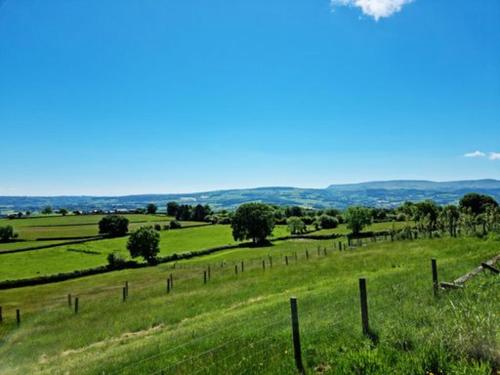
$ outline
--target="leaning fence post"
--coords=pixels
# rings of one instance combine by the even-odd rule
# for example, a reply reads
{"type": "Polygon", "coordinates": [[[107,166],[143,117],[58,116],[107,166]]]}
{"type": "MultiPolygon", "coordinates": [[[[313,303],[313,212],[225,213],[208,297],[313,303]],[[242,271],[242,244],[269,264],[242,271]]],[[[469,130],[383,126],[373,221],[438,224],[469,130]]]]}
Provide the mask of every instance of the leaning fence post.
{"type": "Polygon", "coordinates": [[[74,310],[75,314],[78,314],[79,310],[79,298],[77,297],[75,297],[74,302],[74,310]]]}
{"type": "Polygon", "coordinates": [[[368,335],[370,331],[369,330],[368,306],[367,301],[366,279],[362,278],[359,281],[360,298],[362,323],[363,334],[368,335]]]}
{"type": "Polygon", "coordinates": [[[21,320],[20,309],[16,309],[16,320],[17,326],[19,326],[21,322],[21,320]]]}
{"type": "Polygon", "coordinates": [[[438,294],[439,287],[438,282],[438,277],[437,262],[435,258],[431,259],[432,272],[433,286],[433,291],[435,296],[439,295],[438,294]]]}
{"type": "Polygon", "coordinates": [[[302,361],[300,340],[299,323],[297,305],[297,300],[295,296],[290,299],[291,313],[292,331],[292,335],[294,350],[295,361],[297,369],[301,375],[305,373],[304,367],[302,361]]]}

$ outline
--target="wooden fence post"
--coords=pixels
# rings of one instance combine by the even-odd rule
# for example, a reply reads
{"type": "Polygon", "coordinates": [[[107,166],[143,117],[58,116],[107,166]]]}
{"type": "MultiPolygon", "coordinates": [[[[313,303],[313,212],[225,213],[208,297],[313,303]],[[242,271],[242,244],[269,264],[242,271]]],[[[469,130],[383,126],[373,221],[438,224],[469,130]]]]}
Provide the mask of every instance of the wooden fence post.
{"type": "Polygon", "coordinates": [[[236,264],[234,270],[235,268],[235,273],[237,276],[238,272],[238,267],[236,264]]]}
{"type": "Polygon", "coordinates": [[[75,314],[78,314],[79,310],[79,297],[75,297],[74,302],[74,310],[75,314]]]}
{"type": "Polygon", "coordinates": [[[320,256],[320,248],[318,245],[317,250],[317,255],[320,256]]]}
{"type": "Polygon", "coordinates": [[[306,256],[306,260],[310,259],[309,258],[309,253],[307,249],[306,250],[305,252],[306,256]]]}
{"type": "Polygon", "coordinates": [[[171,285],[170,286],[171,282],[170,284],[170,278],[167,278],[167,288],[166,290],[168,295],[170,293],[171,285]]]}
{"type": "Polygon", "coordinates": [[[265,260],[262,260],[262,267],[264,271],[265,269],[265,260]]]}
{"type": "Polygon", "coordinates": [[[327,250],[326,246],[323,250],[324,254],[324,256],[327,256],[327,250]]]}
{"type": "Polygon", "coordinates": [[[438,294],[439,289],[438,278],[437,262],[435,258],[431,259],[432,272],[433,286],[433,291],[435,296],[439,295],[438,294]]]}
{"type": "Polygon", "coordinates": [[[69,294],[67,295],[68,307],[72,308],[70,307],[72,307],[72,298],[71,294],[69,294]]]}
{"type": "Polygon", "coordinates": [[[0,323],[4,322],[3,321],[3,319],[2,306],[0,306],[0,323]]]}
{"type": "Polygon", "coordinates": [[[298,261],[298,257],[297,252],[294,252],[294,257],[296,263],[298,261]]]}
{"type": "Polygon", "coordinates": [[[241,261],[241,272],[244,272],[244,261],[241,261]]]}
{"type": "Polygon", "coordinates": [[[212,279],[211,278],[211,267],[212,266],[208,265],[207,276],[208,276],[208,280],[212,279]]]}
{"type": "Polygon", "coordinates": [[[369,325],[368,309],[367,296],[366,283],[366,279],[363,278],[359,279],[360,300],[361,308],[362,326],[363,334],[368,335],[370,334],[369,325]]]}
{"type": "Polygon", "coordinates": [[[300,334],[299,329],[299,322],[297,304],[297,300],[294,296],[290,300],[291,312],[292,334],[295,361],[298,372],[305,375],[304,365],[303,367],[301,352],[300,334]]]}
{"type": "Polygon", "coordinates": [[[125,285],[122,289],[122,302],[125,302],[127,298],[127,291],[125,285]]]}
{"type": "Polygon", "coordinates": [[[339,240],[338,245],[339,251],[342,251],[342,242],[340,241],[339,240]]]}
{"type": "Polygon", "coordinates": [[[286,254],[285,259],[286,266],[288,266],[288,257],[286,254]]]}
{"type": "Polygon", "coordinates": [[[16,321],[18,327],[21,323],[21,320],[20,309],[16,309],[16,321]]]}
{"type": "Polygon", "coordinates": [[[205,269],[203,277],[204,283],[205,285],[207,282],[207,272],[205,269]]]}
{"type": "Polygon", "coordinates": [[[269,260],[270,268],[272,268],[273,267],[272,258],[273,257],[269,256],[269,260]]]}

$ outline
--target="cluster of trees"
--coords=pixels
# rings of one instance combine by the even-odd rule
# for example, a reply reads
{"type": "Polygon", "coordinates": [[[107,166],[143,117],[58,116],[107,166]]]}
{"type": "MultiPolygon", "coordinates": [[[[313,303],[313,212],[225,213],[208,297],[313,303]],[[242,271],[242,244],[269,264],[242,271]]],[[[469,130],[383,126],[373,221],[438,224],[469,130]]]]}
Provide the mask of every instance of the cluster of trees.
{"type": "Polygon", "coordinates": [[[185,204],[179,204],[176,202],[167,202],[167,216],[174,216],[177,220],[186,221],[212,222],[213,220],[212,216],[213,212],[209,205],[203,205],[199,204],[194,206],[185,204]]]}
{"type": "Polygon", "coordinates": [[[411,226],[411,221],[418,231],[430,234],[437,231],[445,232],[452,236],[456,237],[462,231],[469,235],[475,234],[484,235],[491,231],[498,229],[500,221],[500,209],[498,203],[492,197],[475,193],[466,194],[460,201],[458,205],[447,205],[443,207],[430,200],[417,203],[407,202],[397,209],[404,216],[404,220],[408,222],[407,227],[411,226]]]}
{"type": "Polygon", "coordinates": [[[99,221],[98,225],[99,229],[99,233],[111,237],[117,237],[124,236],[128,233],[128,229],[129,221],[126,217],[118,215],[107,215],[99,221]]]}

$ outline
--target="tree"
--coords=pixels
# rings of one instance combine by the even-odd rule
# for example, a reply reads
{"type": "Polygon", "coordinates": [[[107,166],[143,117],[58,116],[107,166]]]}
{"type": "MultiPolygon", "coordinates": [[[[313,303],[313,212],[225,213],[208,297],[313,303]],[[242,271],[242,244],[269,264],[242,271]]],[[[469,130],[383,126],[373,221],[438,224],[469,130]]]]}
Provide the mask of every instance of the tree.
{"type": "Polygon", "coordinates": [[[127,248],[129,251],[132,258],[135,258],[140,256],[144,258],[149,264],[155,264],[157,261],[157,255],[159,252],[159,247],[160,237],[159,233],[150,227],[141,227],[136,231],[131,234],[128,240],[127,244],[127,248]]]}
{"type": "Polygon", "coordinates": [[[271,235],[275,225],[273,209],[264,203],[247,203],[239,206],[235,213],[231,223],[232,228],[233,238],[237,241],[248,239],[252,239],[253,243],[255,244],[264,242],[267,236],[271,235]]]}
{"type": "Polygon", "coordinates": [[[177,210],[179,206],[177,202],[172,201],[167,203],[167,215],[170,216],[175,217],[177,214],[177,210]]]}
{"type": "Polygon", "coordinates": [[[46,206],[46,208],[45,206],[41,212],[42,214],[47,215],[52,214],[53,211],[51,206],[46,206]]]}
{"type": "Polygon", "coordinates": [[[446,205],[442,210],[440,216],[440,220],[444,229],[446,229],[451,237],[457,237],[457,229],[460,217],[460,212],[458,208],[454,205],[446,205]]]}
{"type": "Polygon", "coordinates": [[[483,195],[475,193],[470,193],[463,196],[459,203],[459,207],[462,209],[470,209],[471,214],[475,215],[479,215],[485,213],[486,207],[490,205],[494,207],[498,207],[498,202],[490,196],[486,195],[483,195]]]}
{"type": "Polygon", "coordinates": [[[201,204],[197,204],[192,211],[191,220],[196,221],[205,221],[208,215],[209,216],[210,215],[212,211],[208,205],[202,206],[201,204]]]}
{"type": "Polygon", "coordinates": [[[156,214],[157,210],[158,209],[156,205],[152,203],[149,203],[146,208],[146,213],[149,214],[156,214]]]}
{"type": "Polygon", "coordinates": [[[169,227],[171,229],[180,229],[182,226],[180,222],[176,220],[172,220],[171,222],[170,220],[169,227]]]}
{"type": "Polygon", "coordinates": [[[296,206],[292,206],[290,207],[286,207],[285,209],[285,213],[286,217],[299,217],[304,215],[304,209],[303,211],[302,207],[296,206]]]}
{"type": "Polygon", "coordinates": [[[189,220],[191,219],[192,213],[192,207],[189,205],[179,205],[177,209],[176,218],[178,220],[184,221],[189,220]]]}
{"type": "Polygon", "coordinates": [[[306,230],[306,226],[305,224],[300,217],[294,216],[287,218],[287,222],[288,228],[291,234],[300,234],[305,232],[306,230]]]}
{"type": "Polygon", "coordinates": [[[349,207],[346,212],[345,216],[347,224],[347,228],[351,230],[353,235],[358,235],[367,225],[371,224],[371,210],[367,208],[359,206],[355,206],[353,207],[349,207]]]}
{"type": "Polygon", "coordinates": [[[62,216],[66,216],[68,214],[68,210],[64,208],[62,208],[58,210],[58,213],[62,215],[62,216]]]}
{"type": "Polygon", "coordinates": [[[14,228],[12,226],[8,225],[6,226],[4,226],[0,227],[0,242],[8,242],[18,237],[18,234],[14,232],[14,228]]]}
{"type": "Polygon", "coordinates": [[[337,218],[326,214],[321,214],[323,215],[319,216],[318,221],[319,226],[323,229],[328,229],[335,228],[338,226],[339,222],[337,218]]]}
{"type": "Polygon", "coordinates": [[[100,220],[99,224],[99,233],[107,235],[113,237],[123,236],[127,234],[129,221],[127,218],[119,215],[108,215],[100,220]]]}
{"type": "Polygon", "coordinates": [[[416,204],[415,219],[417,222],[418,227],[422,230],[426,230],[429,234],[437,228],[437,223],[440,211],[440,207],[436,205],[434,201],[430,200],[426,200],[416,204]]]}

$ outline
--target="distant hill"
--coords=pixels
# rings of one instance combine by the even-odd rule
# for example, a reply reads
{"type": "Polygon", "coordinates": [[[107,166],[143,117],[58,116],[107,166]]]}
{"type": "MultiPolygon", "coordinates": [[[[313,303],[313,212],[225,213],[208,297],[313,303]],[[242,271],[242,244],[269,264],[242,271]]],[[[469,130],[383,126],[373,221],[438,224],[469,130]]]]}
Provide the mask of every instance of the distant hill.
{"type": "Polygon", "coordinates": [[[86,210],[101,209],[105,210],[120,209],[130,209],[143,207],[148,203],[155,203],[161,207],[165,207],[166,202],[173,201],[184,202],[190,204],[209,204],[214,207],[232,209],[245,202],[256,201],[280,205],[297,205],[314,208],[336,207],[343,208],[352,205],[363,205],[375,207],[393,207],[399,205],[405,201],[419,201],[431,198],[440,204],[456,203],[465,193],[476,192],[490,195],[500,202],[500,181],[490,179],[463,181],[439,182],[412,180],[381,181],[352,184],[332,185],[324,189],[311,189],[288,187],[269,187],[213,191],[188,194],[157,194],[118,196],[76,196],[30,197],[0,196],[0,213],[4,214],[20,211],[36,211],[47,205],[57,208],[63,207],[72,210],[86,210]]]}

